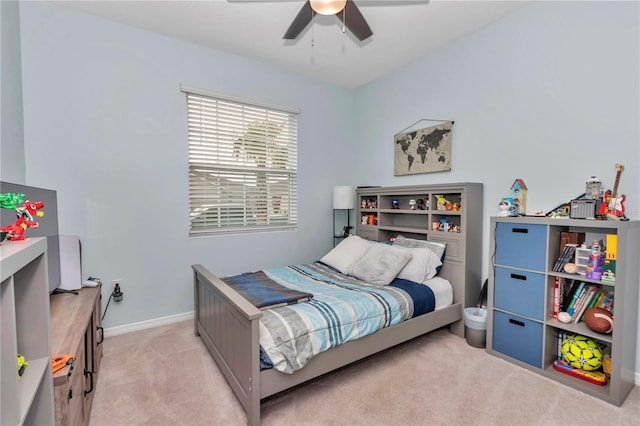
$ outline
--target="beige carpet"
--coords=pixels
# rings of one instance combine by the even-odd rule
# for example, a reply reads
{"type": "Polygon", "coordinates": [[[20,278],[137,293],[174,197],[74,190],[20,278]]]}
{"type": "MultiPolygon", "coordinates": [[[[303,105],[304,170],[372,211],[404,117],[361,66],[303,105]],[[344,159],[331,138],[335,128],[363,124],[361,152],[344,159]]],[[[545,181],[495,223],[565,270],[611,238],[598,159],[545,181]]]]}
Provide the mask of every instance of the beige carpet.
{"type": "MultiPolygon", "coordinates": [[[[622,407],[616,407],[487,354],[484,350],[469,346],[466,341],[443,330],[438,330],[288,392],[274,397],[262,403],[262,425],[602,425],[640,425],[640,388],[636,386],[622,407]]],[[[192,323],[188,321],[108,338],[104,341],[104,354],[89,426],[114,425],[245,425],[246,416],[201,341],[194,336],[192,323]]]]}

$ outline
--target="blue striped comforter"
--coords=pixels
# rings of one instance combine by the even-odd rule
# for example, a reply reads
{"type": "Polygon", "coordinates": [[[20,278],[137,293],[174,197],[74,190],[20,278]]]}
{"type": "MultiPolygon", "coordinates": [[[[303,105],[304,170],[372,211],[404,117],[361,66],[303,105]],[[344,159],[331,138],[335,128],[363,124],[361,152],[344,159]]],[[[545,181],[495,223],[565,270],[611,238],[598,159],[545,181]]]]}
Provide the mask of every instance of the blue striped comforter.
{"type": "Polygon", "coordinates": [[[307,302],[265,310],[260,321],[260,346],[277,370],[286,373],[292,373],[301,368],[315,355],[347,341],[354,340],[434,309],[435,299],[432,290],[427,286],[404,280],[396,280],[388,286],[374,286],[354,278],[346,276],[321,263],[317,263],[297,265],[264,270],[267,276],[282,285],[299,291],[313,293],[313,298],[307,302]]]}

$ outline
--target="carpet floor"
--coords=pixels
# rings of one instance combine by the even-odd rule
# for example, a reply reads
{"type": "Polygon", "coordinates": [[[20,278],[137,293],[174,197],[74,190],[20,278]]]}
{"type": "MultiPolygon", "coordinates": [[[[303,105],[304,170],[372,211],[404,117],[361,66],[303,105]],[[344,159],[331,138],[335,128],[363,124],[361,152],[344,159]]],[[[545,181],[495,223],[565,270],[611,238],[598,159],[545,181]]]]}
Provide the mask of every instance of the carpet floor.
{"type": "MultiPolygon", "coordinates": [[[[523,425],[640,425],[640,388],[636,386],[622,406],[617,407],[502,360],[467,344],[465,340],[440,329],[291,390],[262,401],[261,425],[523,425]]],[[[194,334],[192,321],[187,321],[105,338],[104,351],[89,426],[118,425],[245,425],[247,417],[203,344],[194,334]]]]}

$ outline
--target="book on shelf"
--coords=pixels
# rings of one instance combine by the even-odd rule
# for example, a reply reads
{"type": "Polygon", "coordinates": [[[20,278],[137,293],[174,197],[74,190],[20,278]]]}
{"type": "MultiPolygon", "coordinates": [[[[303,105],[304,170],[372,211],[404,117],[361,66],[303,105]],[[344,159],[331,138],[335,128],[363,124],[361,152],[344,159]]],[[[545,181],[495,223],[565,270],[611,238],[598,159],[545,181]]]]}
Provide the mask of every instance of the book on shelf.
{"type": "Polygon", "coordinates": [[[586,310],[589,306],[592,300],[598,289],[595,285],[589,285],[582,298],[579,303],[578,307],[573,318],[573,323],[578,323],[582,318],[586,310]]]}
{"type": "Polygon", "coordinates": [[[555,277],[554,290],[553,316],[554,318],[558,318],[558,313],[560,312],[561,292],[561,278],[559,277],[555,277]]]}
{"type": "Polygon", "coordinates": [[[567,279],[561,278],[561,295],[560,302],[559,311],[565,311],[568,306],[572,296],[578,284],[579,283],[572,279],[567,279]]]}
{"type": "Polygon", "coordinates": [[[560,255],[556,261],[552,270],[555,272],[562,272],[565,264],[570,263],[573,259],[574,254],[577,246],[577,244],[566,244],[563,250],[560,255]]]}
{"type": "Polygon", "coordinates": [[[615,282],[615,273],[617,257],[617,234],[606,234],[605,258],[603,266],[603,270],[602,281],[607,282],[615,282]]]}
{"type": "Polygon", "coordinates": [[[572,315],[575,310],[575,304],[578,299],[582,294],[584,291],[585,283],[586,282],[582,281],[576,286],[575,290],[572,293],[571,298],[568,305],[567,306],[565,311],[571,315],[572,315]]]}
{"type": "Polygon", "coordinates": [[[564,339],[567,335],[567,332],[562,330],[556,330],[558,331],[557,338],[558,342],[557,351],[557,357],[558,361],[563,359],[562,352],[562,344],[564,339]]]}

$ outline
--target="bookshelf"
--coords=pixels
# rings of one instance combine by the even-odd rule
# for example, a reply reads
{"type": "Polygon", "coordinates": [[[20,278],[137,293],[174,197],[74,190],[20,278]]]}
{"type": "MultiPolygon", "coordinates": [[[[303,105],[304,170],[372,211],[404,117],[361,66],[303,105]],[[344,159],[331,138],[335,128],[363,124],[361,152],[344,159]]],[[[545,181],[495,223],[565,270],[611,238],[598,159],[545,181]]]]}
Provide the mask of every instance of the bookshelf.
{"type": "Polygon", "coordinates": [[[30,238],[23,241],[7,241],[0,245],[1,275],[0,308],[0,327],[2,338],[0,357],[1,390],[0,395],[0,425],[41,425],[52,424],[54,416],[53,403],[53,388],[51,371],[48,279],[46,258],[47,242],[45,238],[30,238]],[[16,359],[17,353],[23,355],[28,363],[21,377],[18,377],[16,359]]]}
{"type": "Polygon", "coordinates": [[[490,221],[491,240],[488,297],[487,351],[494,355],[618,406],[622,404],[634,385],[637,335],[639,270],[637,256],[640,243],[640,221],[591,220],[521,217],[492,217],[490,221]],[[559,310],[555,283],[563,280],[583,282],[583,287],[610,294],[614,299],[614,317],[612,334],[603,334],[590,330],[583,321],[563,323],[556,317],[559,310]],[[611,372],[606,385],[600,385],[562,373],[552,367],[559,354],[558,338],[566,334],[579,334],[594,340],[611,359],[611,372]],[[614,235],[617,240],[617,256],[615,262],[615,281],[606,281],[605,277],[587,274],[587,265],[577,265],[584,275],[554,271],[554,267],[562,252],[562,238],[567,232],[584,234],[587,246],[594,241],[604,241],[614,235]]]}

